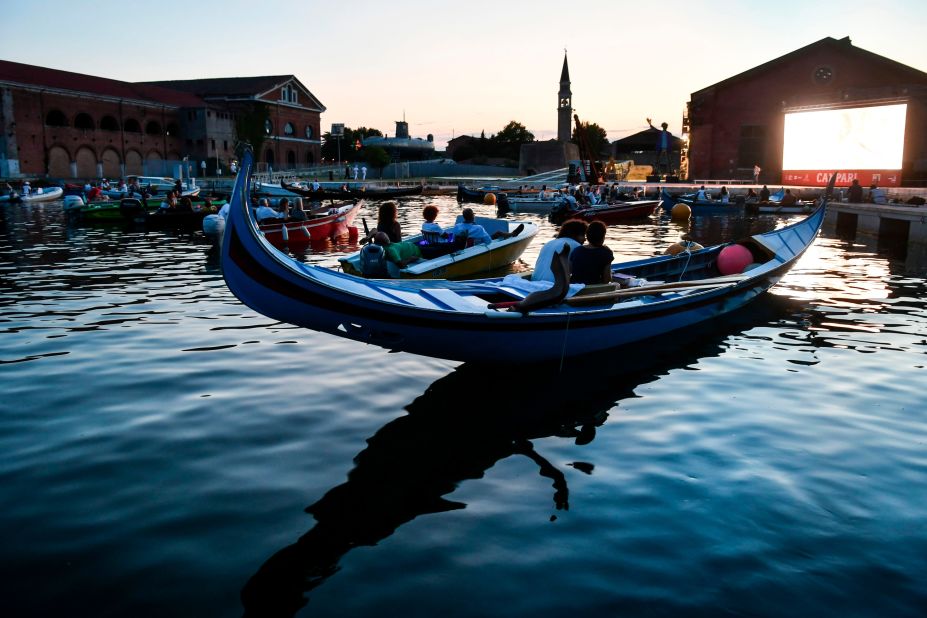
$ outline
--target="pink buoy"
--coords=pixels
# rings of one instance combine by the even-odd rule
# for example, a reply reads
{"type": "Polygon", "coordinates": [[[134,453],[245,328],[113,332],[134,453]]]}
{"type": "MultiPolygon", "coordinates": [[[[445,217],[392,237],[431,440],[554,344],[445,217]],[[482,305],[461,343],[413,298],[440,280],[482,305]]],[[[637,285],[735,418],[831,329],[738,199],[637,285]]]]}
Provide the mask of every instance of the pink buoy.
{"type": "Polygon", "coordinates": [[[719,253],[717,260],[717,266],[722,275],[741,274],[747,265],[751,264],[754,260],[750,251],[744,246],[735,244],[723,248],[719,253]]]}

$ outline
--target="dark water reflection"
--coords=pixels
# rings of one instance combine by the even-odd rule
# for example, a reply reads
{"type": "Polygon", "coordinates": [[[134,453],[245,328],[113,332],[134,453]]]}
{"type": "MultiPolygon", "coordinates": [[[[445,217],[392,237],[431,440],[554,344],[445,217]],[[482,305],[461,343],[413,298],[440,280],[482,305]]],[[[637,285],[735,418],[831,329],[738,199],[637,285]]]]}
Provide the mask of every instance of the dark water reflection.
{"type": "MultiPolygon", "coordinates": [[[[466,395],[474,386],[498,382],[497,369],[466,363],[432,384],[422,395],[405,407],[406,414],[385,425],[367,440],[367,447],[354,458],[354,467],[345,483],[333,488],[306,509],[317,523],[294,543],[273,554],[243,588],[241,596],[246,616],[292,616],[307,603],[305,595],[337,573],[341,558],[354,548],[376,545],[415,517],[467,508],[466,503],[446,499],[464,480],[479,479],[500,461],[513,456],[527,458],[538,475],[550,480],[553,522],[557,511],[569,510],[569,486],[563,471],[536,449],[533,441],[542,438],[566,439],[581,447],[594,441],[597,430],[624,399],[635,397],[635,389],[673,371],[722,353],[722,339],[756,325],[758,320],[776,321],[797,308],[788,300],[769,296],[748,312],[737,312],[717,332],[703,331],[696,336],[662,338],[651,343],[645,359],[598,355],[564,368],[525,365],[519,370],[532,377],[531,388],[499,388],[476,403],[466,395]]],[[[588,475],[593,473],[595,464],[580,460],[563,463],[588,475]]]]}
{"type": "MultiPolygon", "coordinates": [[[[197,233],[68,223],[55,204],[38,207],[0,207],[0,490],[0,524],[8,532],[0,549],[5,615],[144,616],[347,616],[780,615],[919,616],[927,602],[927,422],[924,390],[927,272],[922,250],[825,232],[781,284],[740,313],[662,339],[559,367],[487,368],[401,354],[295,328],[252,313],[227,292],[214,251],[197,233]]],[[[609,228],[607,242],[623,260],[657,254],[685,233],[704,245],[783,225],[778,217],[697,218],[682,224],[656,218],[609,228]]],[[[308,248],[294,257],[328,267],[357,246],[347,242],[308,248]]],[[[540,217],[516,216],[538,222],[542,232],[514,269],[530,268],[541,243],[557,231],[540,217]]],[[[406,230],[415,228],[426,199],[405,201],[399,213],[406,230]]],[[[452,222],[460,208],[449,198],[435,198],[443,225],[452,222]]]]}

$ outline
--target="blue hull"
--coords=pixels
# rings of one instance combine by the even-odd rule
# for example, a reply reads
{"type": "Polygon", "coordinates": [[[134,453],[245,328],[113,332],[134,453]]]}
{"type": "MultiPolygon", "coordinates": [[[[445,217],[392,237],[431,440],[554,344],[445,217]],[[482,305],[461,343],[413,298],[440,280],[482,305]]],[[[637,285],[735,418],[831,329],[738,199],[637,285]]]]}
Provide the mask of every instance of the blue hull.
{"type": "MultiPolygon", "coordinates": [[[[695,324],[738,309],[777,282],[813,241],[823,220],[824,207],[800,223],[761,237],[773,257],[750,272],[750,276],[685,293],[666,293],[592,306],[557,305],[524,314],[490,309],[490,304],[500,297],[500,279],[455,282],[443,280],[367,280],[296,261],[269,245],[247,215],[245,207],[252,155],[246,153],[236,185],[222,248],[222,270],[229,289],[246,305],[273,319],[394,350],[453,360],[502,363],[549,360],[598,352],[642,340],[695,324]]],[[[715,262],[721,245],[688,255],[664,256],[615,265],[616,272],[652,279],[718,277],[715,262]]]]}

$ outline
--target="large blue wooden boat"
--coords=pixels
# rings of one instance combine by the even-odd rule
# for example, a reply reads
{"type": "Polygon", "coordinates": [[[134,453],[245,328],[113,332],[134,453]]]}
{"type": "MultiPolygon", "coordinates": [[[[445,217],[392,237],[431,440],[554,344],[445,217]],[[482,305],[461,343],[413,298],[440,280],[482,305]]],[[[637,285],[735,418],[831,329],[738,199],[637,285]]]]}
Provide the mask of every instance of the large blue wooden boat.
{"type": "Polygon", "coordinates": [[[246,152],[237,178],[222,246],[221,265],[228,288],[244,303],[259,313],[280,321],[398,351],[462,361],[504,363],[561,359],[614,348],[715,318],[745,305],[779,281],[814,241],[824,218],[826,200],[806,219],[781,229],[693,252],[659,256],[615,265],[614,272],[636,278],[644,286],[622,289],[613,284],[588,286],[570,298],[552,294],[547,304],[537,303],[521,287],[508,284],[511,277],[465,281],[431,280],[369,280],[330,269],[299,262],[274,248],[264,237],[248,213],[248,189],[253,155],[246,152]],[[754,261],[743,273],[722,275],[717,264],[720,252],[734,243],[748,250],[754,261]]]}

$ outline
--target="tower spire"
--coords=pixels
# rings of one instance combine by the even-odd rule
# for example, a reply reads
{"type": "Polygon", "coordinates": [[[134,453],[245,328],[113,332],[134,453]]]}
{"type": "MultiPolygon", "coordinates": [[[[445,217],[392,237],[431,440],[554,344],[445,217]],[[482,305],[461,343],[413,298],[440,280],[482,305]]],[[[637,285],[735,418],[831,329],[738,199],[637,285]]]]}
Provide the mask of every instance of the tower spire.
{"type": "Polygon", "coordinates": [[[573,111],[572,104],[572,95],[570,87],[570,81],[567,58],[567,51],[565,47],[563,65],[560,80],[560,86],[558,96],[558,141],[563,142],[569,142],[571,137],[572,115],[573,111]]]}

